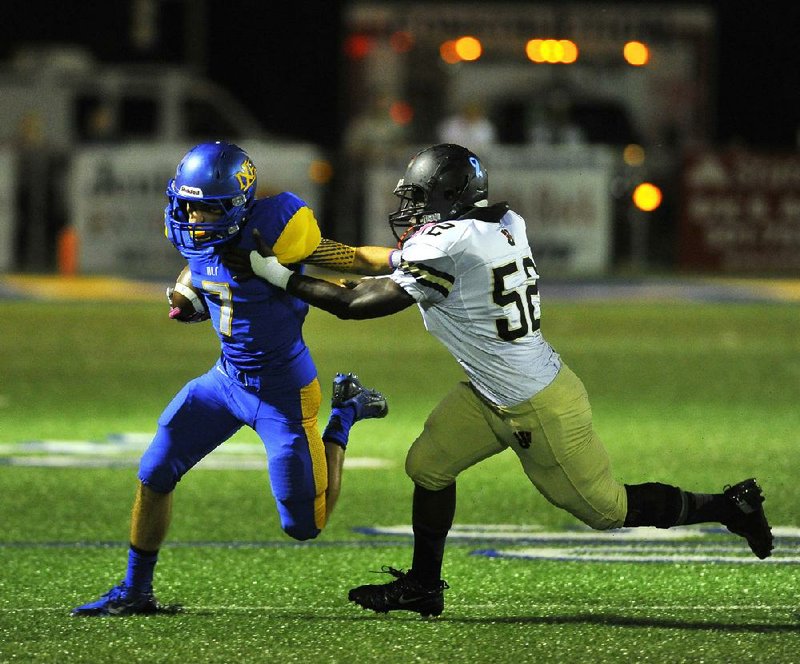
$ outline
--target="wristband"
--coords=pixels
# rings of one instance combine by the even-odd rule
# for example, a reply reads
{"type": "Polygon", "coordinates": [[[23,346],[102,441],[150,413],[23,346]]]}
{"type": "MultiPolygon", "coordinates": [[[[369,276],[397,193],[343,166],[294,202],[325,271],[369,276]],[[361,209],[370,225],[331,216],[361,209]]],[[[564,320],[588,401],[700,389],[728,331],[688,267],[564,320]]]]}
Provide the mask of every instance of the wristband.
{"type": "Polygon", "coordinates": [[[391,268],[396,269],[398,268],[401,262],[401,256],[402,252],[397,248],[390,253],[389,258],[389,264],[391,268]]]}
{"type": "Polygon", "coordinates": [[[289,279],[293,272],[279,263],[277,257],[273,256],[263,257],[256,250],[250,251],[250,262],[253,272],[273,285],[285,290],[289,279]]]}

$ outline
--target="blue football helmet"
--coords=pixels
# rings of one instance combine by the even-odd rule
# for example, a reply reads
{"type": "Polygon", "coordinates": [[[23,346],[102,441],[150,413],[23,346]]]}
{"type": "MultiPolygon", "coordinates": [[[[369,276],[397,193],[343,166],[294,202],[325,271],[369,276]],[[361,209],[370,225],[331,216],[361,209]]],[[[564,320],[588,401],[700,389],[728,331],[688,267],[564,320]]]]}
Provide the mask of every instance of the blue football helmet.
{"type": "Polygon", "coordinates": [[[246,152],[235,144],[218,141],[199,144],[186,153],[177,168],[175,177],[169,181],[166,192],[168,203],[165,210],[165,223],[171,239],[177,246],[193,249],[200,249],[224,243],[236,237],[255,198],[256,186],[256,167],[246,152]],[[219,214],[218,218],[210,221],[190,222],[188,208],[190,204],[196,209],[219,214]]]}

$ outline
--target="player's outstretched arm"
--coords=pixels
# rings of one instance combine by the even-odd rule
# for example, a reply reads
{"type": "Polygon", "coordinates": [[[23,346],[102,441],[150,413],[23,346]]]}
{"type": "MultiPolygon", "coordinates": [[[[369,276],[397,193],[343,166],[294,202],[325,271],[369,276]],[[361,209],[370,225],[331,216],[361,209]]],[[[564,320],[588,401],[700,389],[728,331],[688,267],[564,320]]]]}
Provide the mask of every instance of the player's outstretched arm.
{"type": "Polygon", "coordinates": [[[354,267],[353,271],[358,274],[367,275],[379,275],[390,274],[397,266],[395,262],[395,257],[399,257],[399,250],[395,248],[374,246],[361,246],[356,248],[356,254],[354,260],[354,267]]]}
{"type": "Polygon", "coordinates": [[[392,273],[394,266],[392,262],[392,257],[396,249],[388,247],[372,246],[362,246],[356,247],[325,238],[322,239],[318,247],[306,258],[301,262],[337,271],[372,276],[392,273]]]}
{"type": "Polygon", "coordinates": [[[312,305],[343,319],[368,319],[382,317],[396,313],[414,304],[414,299],[396,283],[389,278],[375,279],[363,279],[353,288],[342,287],[327,281],[292,272],[286,284],[286,289],[288,293],[312,305]]]}
{"type": "Polygon", "coordinates": [[[414,299],[395,282],[387,278],[362,280],[353,288],[347,288],[319,279],[296,273],[280,264],[258,232],[253,232],[258,251],[251,251],[250,260],[253,273],[294,296],[343,319],[366,319],[386,316],[402,310],[415,303],[414,299]]]}
{"type": "MultiPolygon", "coordinates": [[[[397,265],[392,260],[399,255],[399,251],[390,247],[368,246],[355,247],[323,238],[315,250],[299,262],[340,272],[370,276],[377,276],[391,273],[397,265]]],[[[224,249],[222,253],[222,261],[228,267],[238,280],[245,280],[253,277],[248,251],[232,246],[224,249]]]]}

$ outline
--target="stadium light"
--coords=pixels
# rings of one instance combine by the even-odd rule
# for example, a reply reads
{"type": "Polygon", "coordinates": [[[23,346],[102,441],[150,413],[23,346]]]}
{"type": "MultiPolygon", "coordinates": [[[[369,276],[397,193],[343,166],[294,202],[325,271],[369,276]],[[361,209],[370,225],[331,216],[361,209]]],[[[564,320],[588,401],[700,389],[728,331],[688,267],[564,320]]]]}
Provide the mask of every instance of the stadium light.
{"type": "Polygon", "coordinates": [[[634,66],[644,66],[649,62],[650,56],[650,51],[648,46],[642,42],[636,41],[628,41],[623,48],[623,56],[627,63],[634,66]]]}
{"type": "Polygon", "coordinates": [[[440,56],[443,61],[448,64],[455,64],[459,62],[460,58],[456,50],[455,44],[455,40],[447,40],[440,45],[440,56]]]}
{"type": "Polygon", "coordinates": [[[455,40],[455,50],[461,60],[468,61],[474,61],[480,58],[482,53],[482,44],[477,38],[470,36],[464,36],[455,40]]]}
{"type": "Polygon", "coordinates": [[[528,59],[535,63],[564,64],[571,64],[577,61],[579,54],[578,46],[570,40],[542,39],[530,39],[526,44],[526,55],[528,59]]]}
{"type": "Polygon", "coordinates": [[[632,197],[634,203],[637,208],[645,212],[649,212],[653,211],[659,207],[662,201],[662,192],[660,188],[650,182],[645,182],[638,185],[634,190],[632,197]]]}
{"type": "Polygon", "coordinates": [[[623,151],[623,159],[626,165],[631,166],[640,166],[645,161],[645,152],[642,146],[638,144],[632,143],[627,145],[626,145],[623,151]]]}
{"type": "Polygon", "coordinates": [[[464,61],[474,61],[480,58],[483,52],[481,41],[472,36],[463,36],[453,40],[447,40],[441,44],[439,49],[440,55],[443,61],[449,64],[455,64],[464,61]]]}

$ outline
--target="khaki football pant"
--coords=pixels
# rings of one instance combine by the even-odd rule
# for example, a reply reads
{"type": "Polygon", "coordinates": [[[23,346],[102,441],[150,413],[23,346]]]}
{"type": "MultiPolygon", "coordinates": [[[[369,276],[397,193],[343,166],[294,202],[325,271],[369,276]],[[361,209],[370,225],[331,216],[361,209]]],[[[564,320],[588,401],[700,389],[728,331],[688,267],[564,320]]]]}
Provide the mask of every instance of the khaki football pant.
{"type": "Polygon", "coordinates": [[[501,408],[488,404],[466,382],[460,383],[441,401],[427,419],[423,431],[410,448],[406,461],[406,472],[414,482],[429,490],[440,490],[450,485],[463,470],[510,447],[519,458],[526,474],[537,489],[553,504],[565,510],[596,530],[623,526],[627,510],[627,496],[624,486],[612,478],[609,457],[592,425],[592,412],[584,385],[565,364],[561,369],[552,383],[525,403],[509,408],[501,408]]]}

